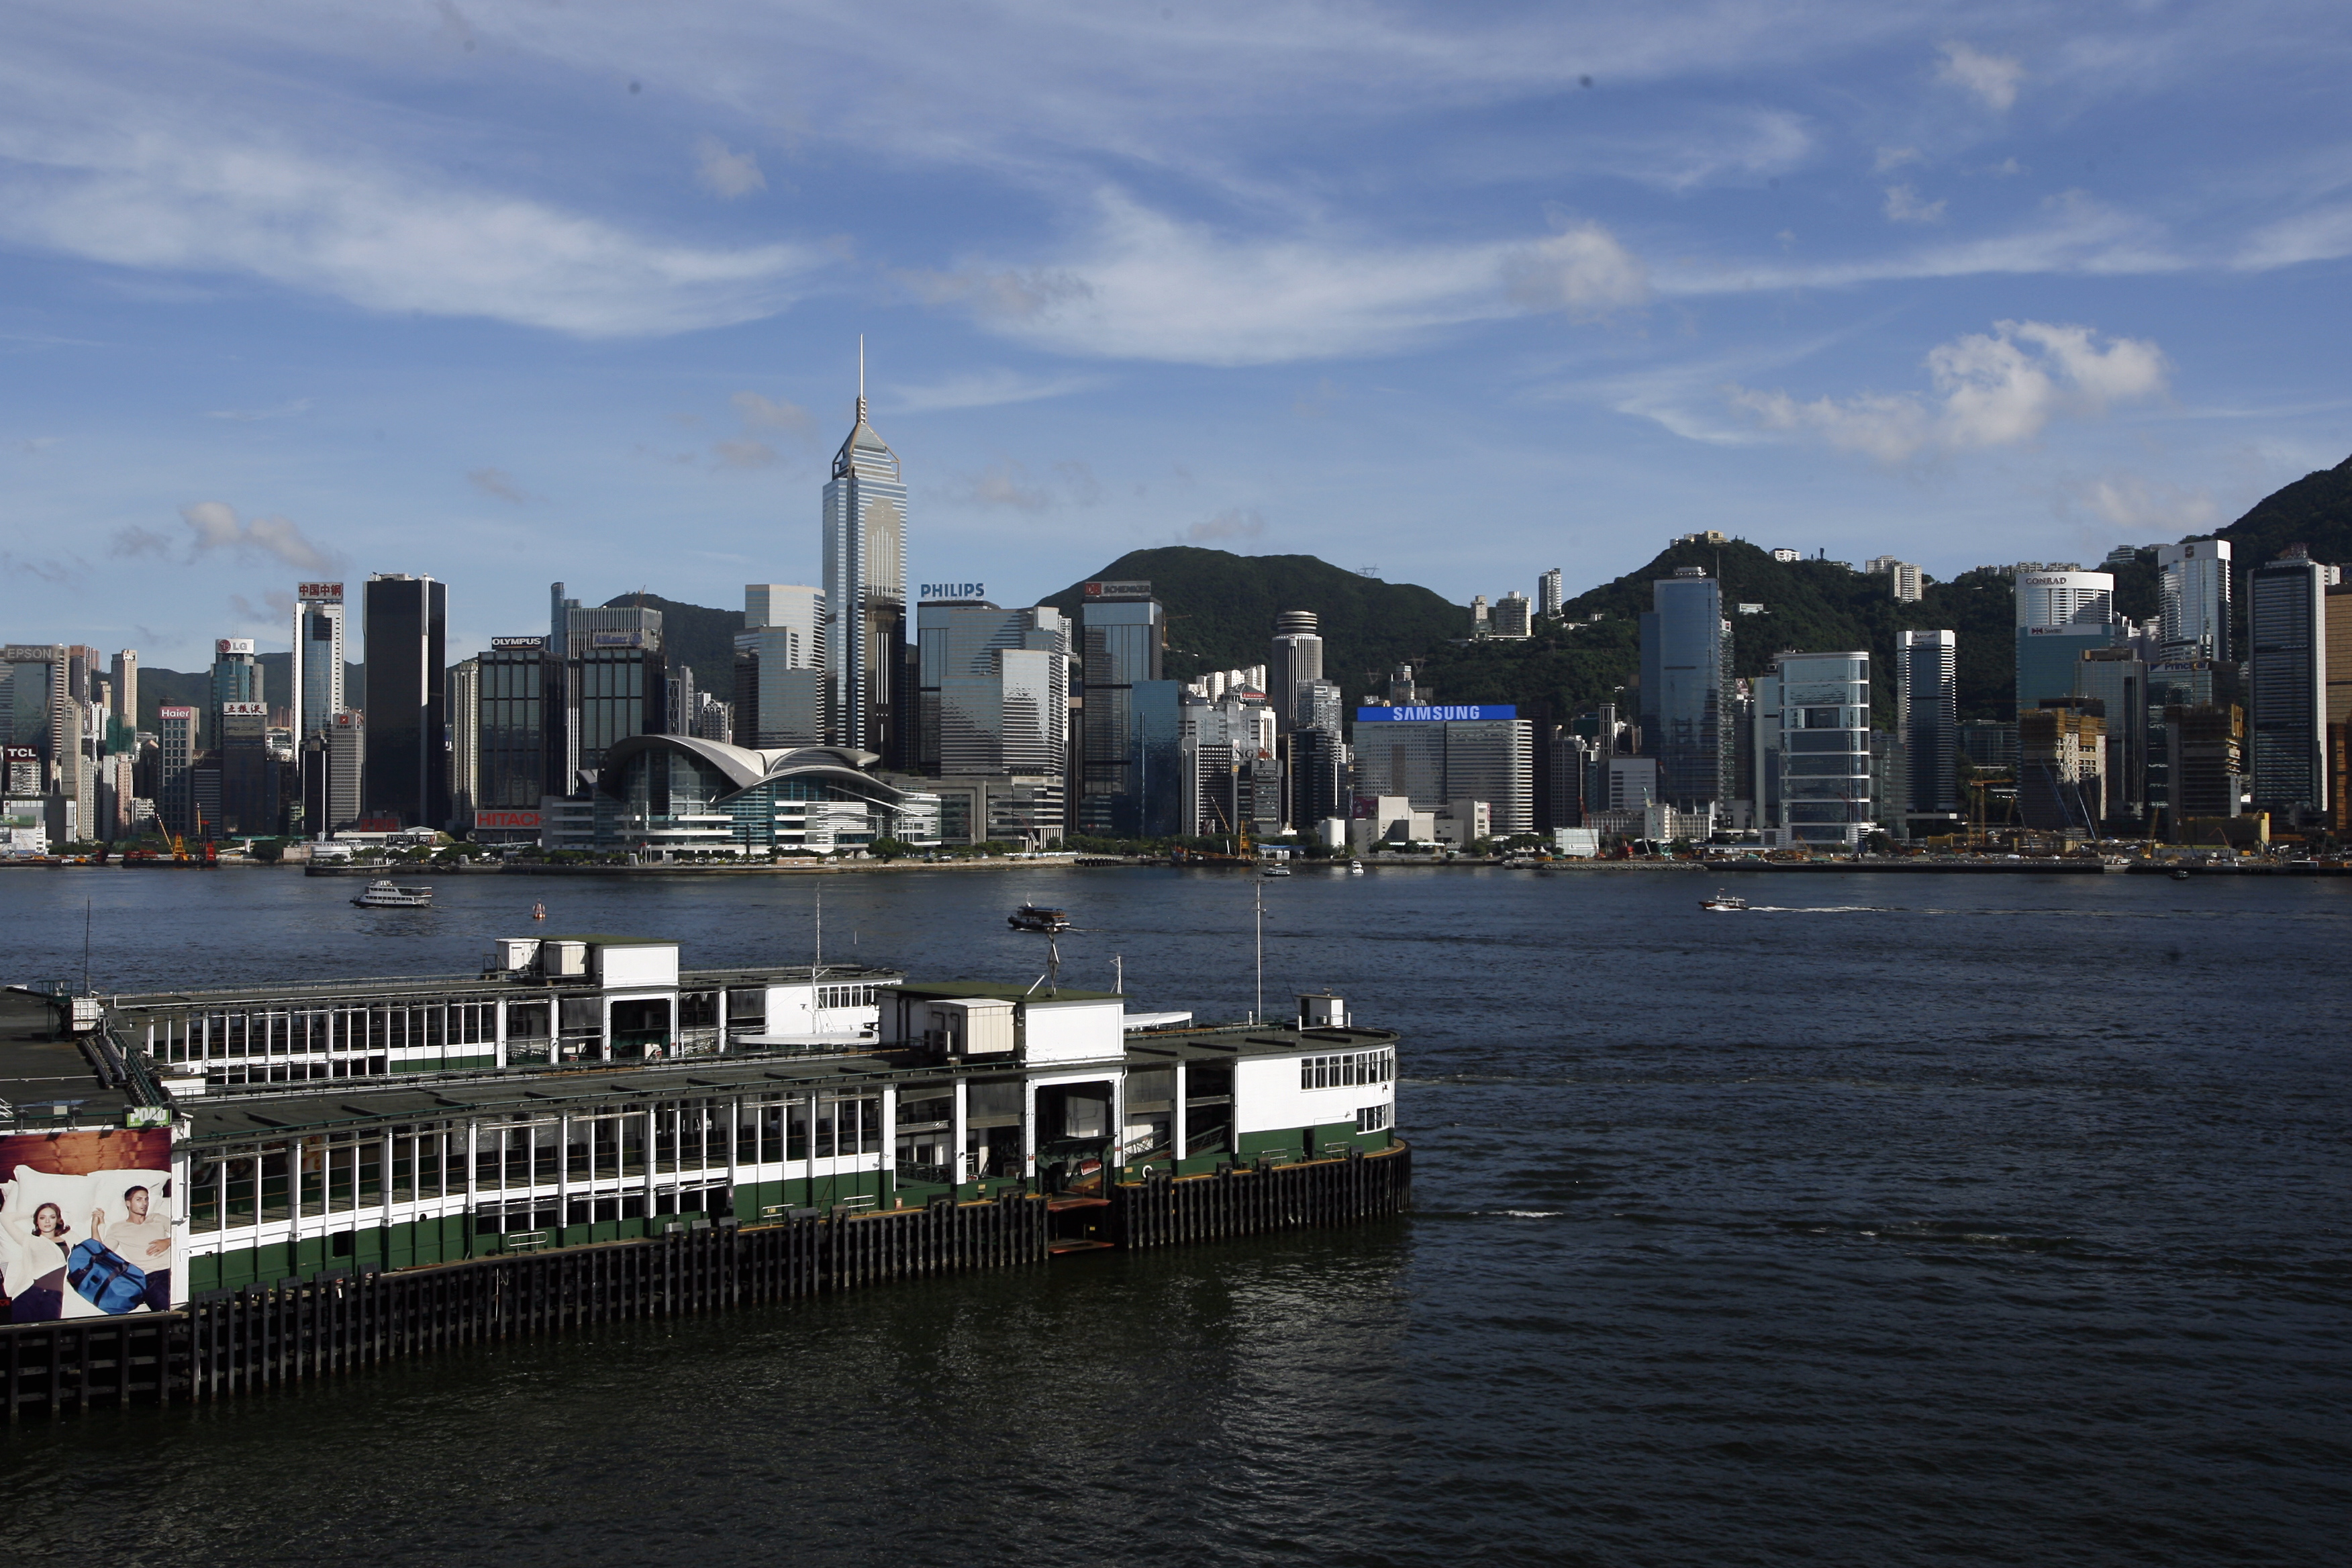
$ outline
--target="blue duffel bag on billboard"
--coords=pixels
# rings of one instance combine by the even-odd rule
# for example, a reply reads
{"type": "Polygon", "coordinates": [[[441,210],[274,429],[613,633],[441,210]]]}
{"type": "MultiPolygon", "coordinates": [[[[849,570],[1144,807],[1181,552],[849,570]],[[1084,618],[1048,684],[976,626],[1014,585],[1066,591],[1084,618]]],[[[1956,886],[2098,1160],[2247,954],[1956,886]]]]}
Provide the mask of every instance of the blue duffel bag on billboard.
{"type": "Polygon", "coordinates": [[[68,1259],[68,1279],[79,1295],[104,1312],[114,1314],[125,1313],[143,1303],[146,1289],[145,1272],[95,1239],[85,1239],[75,1246],[68,1259]]]}

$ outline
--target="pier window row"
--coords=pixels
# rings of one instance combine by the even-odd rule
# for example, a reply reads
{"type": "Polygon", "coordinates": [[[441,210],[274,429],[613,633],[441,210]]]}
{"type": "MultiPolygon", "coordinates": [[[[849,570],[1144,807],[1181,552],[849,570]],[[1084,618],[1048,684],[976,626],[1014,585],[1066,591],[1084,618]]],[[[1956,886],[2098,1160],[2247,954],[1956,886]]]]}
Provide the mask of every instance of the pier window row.
{"type": "Polygon", "coordinates": [[[740,1104],[724,1099],[668,1101],[616,1112],[506,1123],[397,1125],[387,1134],[308,1137],[278,1145],[200,1156],[192,1164],[188,1209],[193,1231],[207,1232],[467,1195],[468,1163],[475,1193],[535,1189],[685,1173],[724,1180],[730,1162],[751,1166],[877,1154],[884,1145],[879,1096],[770,1096],[740,1104]]]}
{"type": "Polygon", "coordinates": [[[854,985],[824,985],[816,987],[816,1007],[823,1009],[873,1006],[877,1005],[878,991],[883,988],[872,984],[854,985]]]}
{"type": "Polygon", "coordinates": [[[1394,1077],[1394,1052],[1391,1047],[1375,1050],[1301,1058],[1301,1088],[1307,1089],[1386,1083],[1394,1077]]]}

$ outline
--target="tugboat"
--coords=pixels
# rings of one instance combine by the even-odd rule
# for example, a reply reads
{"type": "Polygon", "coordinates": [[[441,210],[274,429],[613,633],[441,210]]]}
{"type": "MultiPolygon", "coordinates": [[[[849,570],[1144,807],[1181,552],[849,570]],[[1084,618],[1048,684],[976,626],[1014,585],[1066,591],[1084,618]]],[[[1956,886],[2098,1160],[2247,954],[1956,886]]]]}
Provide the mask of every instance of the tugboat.
{"type": "Polygon", "coordinates": [[[388,879],[378,879],[372,882],[362,893],[352,900],[355,906],[364,908],[429,908],[432,904],[432,889],[429,886],[418,885],[401,886],[388,879]]]}
{"type": "Polygon", "coordinates": [[[1702,900],[1701,906],[1704,910],[1721,912],[1747,911],[1750,906],[1745,899],[1732,896],[1719,889],[1715,895],[1702,900]]]}
{"type": "Polygon", "coordinates": [[[1072,925],[1064,910],[1024,903],[1008,917],[1008,925],[1013,930],[1051,934],[1070,931],[1072,925]]]}

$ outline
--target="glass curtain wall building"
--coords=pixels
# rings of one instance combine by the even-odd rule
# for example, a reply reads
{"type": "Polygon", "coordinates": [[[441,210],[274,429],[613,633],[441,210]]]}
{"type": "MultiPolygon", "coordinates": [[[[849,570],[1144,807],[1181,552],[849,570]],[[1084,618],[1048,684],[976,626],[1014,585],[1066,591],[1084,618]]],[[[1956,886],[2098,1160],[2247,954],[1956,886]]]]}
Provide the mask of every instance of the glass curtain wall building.
{"type": "Polygon", "coordinates": [[[1066,763],[1070,628],[1061,612],[1050,606],[1009,610],[983,603],[925,603],[917,608],[919,734],[921,772],[938,775],[1061,774],[1066,763]]]}
{"type": "Polygon", "coordinates": [[[1641,721],[1646,748],[1659,762],[1661,793],[1664,802],[1683,810],[1709,809],[1739,793],[1733,773],[1735,747],[1725,716],[1726,696],[1730,685],[1730,629],[1723,616],[1719,585],[1698,567],[1677,568],[1675,577],[1654,581],[1654,609],[1641,616],[1641,721]]]}
{"type": "Polygon", "coordinates": [[[853,430],[835,454],[823,504],[823,601],[826,615],[824,646],[828,662],[830,743],[859,749],[900,763],[893,700],[902,683],[901,666],[906,626],[907,583],[905,567],[907,495],[899,460],[868,423],[861,360],[860,385],[853,430]]]}
{"type": "Polygon", "coordinates": [[[771,748],[822,744],[829,733],[824,594],[813,586],[785,584],[747,584],[744,631],[736,636],[735,742],[748,747],[771,748]]]}
{"type": "Polygon", "coordinates": [[[1781,726],[1780,754],[1781,779],[1779,823],[1766,829],[1768,846],[1794,848],[1852,848],[1875,826],[1871,778],[1870,655],[1864,650],[1811,654],[1782,654],[1776,662],[1781,726]]]}
{"type": "Polygon", "coordinates": [[[291,689],[288,705],[292,714],[297,742],[325,732],[336,714],[345,709],[345,614],[341,583],[299,584],[293,618],[293,656],[290,661],[291,689]]]}
{"type": "Polygon", "coordinates": [[[1139,710],[1139,688],[1165,685],[1174,691],[1179,683],[1162,681],[1162,610],[1157,600],[1142,596],[1119,599],[1090,597],[1079,607],[1079,654],[1082,680],[1080,795],[1077,816],[1080,833],[1117,837],[1159,837],[1181,831],[1182,795],[1176,698],[1150,692],[1150,713],[1139,710]],[[1145,822],[1161,822],[1170,826],[1147,832],[1145,822]]]}
{"type": "Polygon", "coordinates": [[[2084,650],[2116,645],[2120,639],[2112,609],[2114,577],[2106,573],[2026,571],[2016,575],[2016,712],[2021,715],[2034,710],[2042,700],[2073,697],[2076,668],[2084,650]]]}
{"type": "Polygon", "coordinates": [[[1896,730],[1903,745],[1905,792],[1901,808],[1906,820],[1949,817],[1958,813],[1957,634],[1948,630],[1906,630],[1899,635],[1896,730]]]}
{"type": "Polygon", "coordinates": [[[449,819],[445,681],[446,587],[428,576],[374,574],[364,586],[363,606],[366,646],[365,761],[362,781],[364,816],[415,826],[442,827],[449,819]]]}
{"type": "Polygon", "coordinates": [[[2227,540],[2210,539],[2158,546],[2161,637],[2168,660],[2200,658],[2219,661],[2230,658],[2231,543],[2227,540]]]}
{"type": "Polygon", "coordinates": [[[2104,724],[2104,807],[2106,822],[2121,833],[2137,834],[2148,818],[2150,716],[2148,668],[2130,647],[2085,650],[2078,667],[2075,695],[2095,704],[2104,724]]]}
{"type": "Polygon", "coordinates": [[[535,637],[493,637],[491,647],[479,657],[476,811],[537,811],[543,795],[569,793],[562,767],[567,753],[562,736],[562,667],[547,653],[545,639],[535,637]]]}
{"type": "Polygon", "coordinates": [[[2327,673],[2325,637],[2326,589],[2339,582],[2339,569],[2312,561],[2298,551],[2271,561],[2251,575],[2249,595],[2251,742],[2254,809],[2294,816],[2325,814],[2328,805],[2328,766],[2325,754],[2327,673]]]}
{"type": "Polygon", "coordinates": [[[1466,705],[1460,707],[1397,708],[1359,707],[1354,745],[1358,794],[1367,796],[1405,796],[1414,810],[1444,811],[1452,801],[1469,799],[1488,803],[1490,830],[1497,837],[1535,831],[1534,725],[1507,705],[1466,705]]]}

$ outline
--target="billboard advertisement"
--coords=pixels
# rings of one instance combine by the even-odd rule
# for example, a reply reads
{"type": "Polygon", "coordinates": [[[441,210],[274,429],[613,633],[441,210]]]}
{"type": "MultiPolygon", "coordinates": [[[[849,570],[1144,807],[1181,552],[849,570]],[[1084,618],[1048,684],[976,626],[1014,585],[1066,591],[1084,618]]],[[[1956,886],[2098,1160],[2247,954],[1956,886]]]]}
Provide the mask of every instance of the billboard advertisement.
{"type": "Polygon", "coordinates": [[[256,651],[256,639],[239,638],[222,638],[215,641],[216,657],[221,658],[255,656],[256,651]]]}
{"type": "Polygon", "coordinates": [[[343,596],[343,585],[341,582],[330,583],[305,583],[298,585],[297,598],[303,601],[321,603],[341,603],[343,596]]]}
{"type": "Polygon", "coordinates": [[[194,719],[195,710],[193,707],[165,705],[158,708],[159,720],[174,720],[186,721],[194,719]]]}
{"type": "Polygon", "coordinates": [[[1469,705],[1429,705],[1359,707],[1356,710],[1357,722],[1465,721],[1517,720],[1517,706],[1508,704],[1473,704],[1469,705]]]}
{"type": "Polygon", "coordinates": [[[490,646],[495,650],[512,650],[544,651],[548,638],[541,636],[493,637],[490,640],[490,646]]]}
{"type": "Polygon", "coordinates": [[[478,829],[491,828],[540,830],[542,826],[541,815],[539,811],[478,808],[474,814],[474,826],[478,829]]]}
{"type": "Polygon", "coordinates": [[[0,1285],[6,1321],[20,1323],[167,1310],[171,1302],[177,1251],[169,1129],[9,1135],[0,1138],[0,1285]]]}
{"type": "Polygon", "coordinates": [[[1105,599],[1144,599],[1151,597],[1151,583],[1148,580],[1088,582],[1083,585],[1084,597],[1105,599]]]}
{"type": "Polygon", "coordinates": [[[641,632],[597,632],[592,634],[590,640],[592,647],[598,648],[634,648],[645,646],[645,635],[641,632]]]}
{"type": "Polygon", "coordinates": [[[225,702],[220,705],[223,717],[266,717],[268,710],[267,704],[260,702],[225,702]]]}
{"type": "Polygon", "coordinates": [[[983,600],[987,597],[984,583],[943,583],[920,584],[919,597],[923,600],[954,601],[968,600],[983,600]]]}

